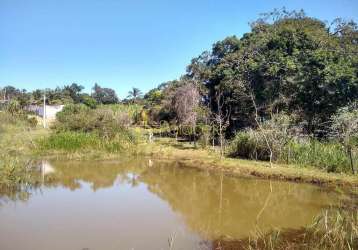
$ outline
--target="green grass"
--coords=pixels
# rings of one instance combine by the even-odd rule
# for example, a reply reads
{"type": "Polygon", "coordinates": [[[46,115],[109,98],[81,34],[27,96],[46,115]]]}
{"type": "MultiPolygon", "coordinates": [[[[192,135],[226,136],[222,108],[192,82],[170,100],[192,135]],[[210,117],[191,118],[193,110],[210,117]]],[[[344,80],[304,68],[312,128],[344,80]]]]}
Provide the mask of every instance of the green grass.
{"type": "Polygon", "coordinates": [[[101,144],[100,138],[95,134],[91,133],[75,132],[70,132],[66,132],[54,133],[49,136],[38,141],[40,151],[41,150],[50,150],[54,149],[59,150],[73,151],[81,149],[95,148],[99,148],[101,144]]]}
{"type": "Polygon", "coordinates": [[[90,156],[89,152],[97,152],[96,154],[101,152],[105,154],[108,153],[123,153],[126,151],[130,152],[132,148],[135,148],[137,144],[140,139],[139,135],[131,131],[122,130],[124,131],[122,133],[118,133],[112,138],[104,138],[93,132],[79,132],[67,131],[52,133],[50,135],[37,140],[38,150],[39,154],[44,155],[61,153],[77,153],[77,155],[84,154],[90,156]]]}

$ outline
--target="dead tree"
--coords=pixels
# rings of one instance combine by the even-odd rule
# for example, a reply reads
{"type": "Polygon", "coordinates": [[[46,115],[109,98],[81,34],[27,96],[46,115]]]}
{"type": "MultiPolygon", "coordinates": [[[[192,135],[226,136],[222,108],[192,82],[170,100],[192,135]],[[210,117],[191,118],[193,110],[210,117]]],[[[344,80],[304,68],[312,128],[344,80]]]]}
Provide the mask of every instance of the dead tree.
{"type": "Polygon", "coordinates": [[[216,99],[217,111],[214,115],[213,119],[215,124],[217,125],[219,139],[220,149],[220,156],[223,157],[224,155],[224,143],[225,137],[224,133],[229,124],[228,119],[230,115],[230,113],[227,109],[225,113],[224,112],[224,98],[223,94],[221,90],[218,90],[216,95],[216,99]]]}
{"type": "Polygon", "coordinates": [[[199,106],[200,100],[200,95],[198,90],[194,83],[187,83],[186,84],[178,88],[173,98],[173,108],[176,114],[177,121],[179,126],[190,126],[191,128],[192,140],[195,144],[195,139],[197,115],[197,110],[199,106]]]}
{"type": "Polygon", "coordinates": [[[270,167],[273,167],[272,161],[273,157],[273,151],[270,144],[269,140],[259,118],[257,104],[256,106],[255,98],[252,92],[251,91],[250,95],[253,105],[253,106],[255,110],[255,120],[258,127],[264,138],[266,144],[269,150],[270,156],[269,154],[270,167]]]}

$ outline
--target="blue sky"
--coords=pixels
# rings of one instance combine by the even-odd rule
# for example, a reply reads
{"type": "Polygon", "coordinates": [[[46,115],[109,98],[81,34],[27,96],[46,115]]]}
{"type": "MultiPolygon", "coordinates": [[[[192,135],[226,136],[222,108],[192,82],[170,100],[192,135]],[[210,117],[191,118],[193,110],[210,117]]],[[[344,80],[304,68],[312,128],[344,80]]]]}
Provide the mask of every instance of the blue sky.
{"type": "Polygon", "coordinates": [[[358,0],[352,0],[289,0],[284,1],[278,0],[267,1],[261,0],[242,1],[238,0],[146,0],[57,0],[0,0],[0,86],[10,85],[31,90],[38,88],[52,88],[75,82],[85,86],[85,91],[89,92],[95,81],[102,86],[114,88],[122,99],[133,85],[145,92],[165,81],[175,79],[185,72],[185,68],[193,57],[210,48],[213,43],[230,35],[240,36],[249,30],[248,23],[256,19],[261,13],[285,6],[289,10],[304,9],[308,15],[324,20],[331,21],[336,17],[358,20],[358,0]]]}

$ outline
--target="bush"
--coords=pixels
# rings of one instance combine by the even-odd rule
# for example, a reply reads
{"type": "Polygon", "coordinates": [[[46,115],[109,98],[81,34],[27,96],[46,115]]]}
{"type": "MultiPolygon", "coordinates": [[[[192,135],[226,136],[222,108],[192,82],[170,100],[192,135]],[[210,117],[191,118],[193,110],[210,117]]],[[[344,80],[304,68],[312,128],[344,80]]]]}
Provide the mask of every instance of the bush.
{"type": "Polygon", "coordinates": [[[256,132],[252,130],[249,130],[245,132],[240,132],[236,134],[235,138],[233,139],[229,145],[228,154],[232,157],[239,157],[247,159],[262,160],[269,160],[270,150],[267,145],[265,141],[261,136],[257,138],[256,132]]]}
{"type": "Polygon", "coordinates": [[[126,129],[132,124],[132,120],[127,113],[120,111],[115,111],[111,108],[109,108],[102,106],[96,109],[92,109],[82,104],[77,105],[71,105],[65,106],[64,110],[57,114],[57,120],[54,127],[57,131],[67,131],[90,132],[95,132],[100,136],[107,139],[112,138],[118,133],[122,133],[126,129]]]}
{"type": "Polygon", "coordinates": [[[84,95],[82,98],[82,103],[88,107],[92,109],[95,109],[97,106],[97,101],[93,98],[89,96],[84,95]]]}
{"type": "Polygon", "coordinates": [[[76,151],[84,149],[90,149],[103,150],[111,152],[117,152],[129,147],[131,145],[137,143],[138,137],[128,128],[132,123],[132,119],[127,113],[122,110],[116,109],[109,105],[109,107],[102,105],[95,109],[92,109],[82,104],[76,105],[67,105],[62,111],[57,114],[57,120],[53,127],[56,133],[52,134],[49,138],[40,142],[44,149],[52,149],[59,150],[76,151]]]}

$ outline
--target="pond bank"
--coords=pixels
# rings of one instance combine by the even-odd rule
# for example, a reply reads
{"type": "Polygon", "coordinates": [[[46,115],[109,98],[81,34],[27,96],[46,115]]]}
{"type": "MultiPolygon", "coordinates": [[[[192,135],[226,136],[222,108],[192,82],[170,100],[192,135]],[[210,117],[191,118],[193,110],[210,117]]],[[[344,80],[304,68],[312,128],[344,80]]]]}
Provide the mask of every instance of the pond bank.
{"type": "Polygon", "coordinates": [[[301,183],[308,183],[322,186],[358,188],[358,177],[352,175],[333,173],[329,173],[312,168],[280,164],[273,164],[274,168],[267,162],[248,160],[234,158],[220,157],[219,153],[209,149],[198,149],[187,143],[176,142],[175,140],[164,138],[158,140],[153,144],[144,146],[140,153],[160,159],[177,160],[183,166],[192,167],[201,169],[218,170],[234,175],[241,176],[255,177],[267,179],[291,181],[301,183]]]}
{"type": "Polygon", "coordinates": [[[171,138],[160,138],[152,143],[143,143],[136,145],[122,153],[112,153],[101,151],[91,150],[70,152],[50,150],[40,155],[44,158],[51,159],[60,159],[83,160],[89,159],[94,160],[114,160],[122,158],[128,154],[133,155],[150,157],[156,159],[174,161],[178,162],[179,166],[195,168],[214,171],[223,171],[228,175],[260,178],[264,179],[288,181],[300,183],[307,183],[322,186],[336,188],[345,188],[349,189],[355,193],[358,193],[358,176],[356,176],[340,173],[330,173],[314,168],[291,165],[279,164],[273,164],[273,167],[267,162],[224,157],[221,158],[219,153],[212,149],[207,149],[195,148],[192,144],[184,142],[177,142],[171,138]]]}

